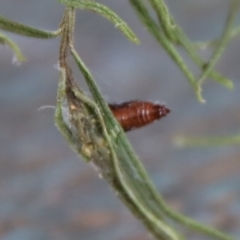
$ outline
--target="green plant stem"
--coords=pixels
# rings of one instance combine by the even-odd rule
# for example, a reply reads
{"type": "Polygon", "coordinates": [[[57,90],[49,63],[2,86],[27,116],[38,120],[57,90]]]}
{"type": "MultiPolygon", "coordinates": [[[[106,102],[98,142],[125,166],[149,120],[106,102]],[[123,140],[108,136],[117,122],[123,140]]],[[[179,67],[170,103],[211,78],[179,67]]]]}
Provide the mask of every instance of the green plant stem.
{"type": "Polygon", "coordinates": [[[77,0],[57,0],[61,3],[66,5],[70,7],[73,7],[81,9],[87,9],[96,12],[106,18],[114,24],[117,29],[118,27],[120,31],[131,41],[137,44],[139,44],[139,40],[132,30],[129,27],[126,22],[125,22],[115,13],[109,8],[106,6],[102,4],[98,3],[94,1],[84,0],[85,1],[77,0]]]}
{"type": "Polygon", "coordinates": [[[237,16],[238,9],[240,1],[238,0],[232,0],[231,7],[231,9],[230,9],[227,21],[226,26],[220,39],[218,46],[210,59],[204,70],[199,78],[198,83],[200,86],[203,83],[219,59],[225,49],[228,42],[230,38],[231,32],[232,27],[237,16]]]}
{"type": "MultiPolygon", "coordinates": [[[[205,49],[209,47],[213,47],[219,43],[220,39],[214,39],[209,41],[203,42],[195,42],[195,47],[201,49],[205,49]]],[[[240,31],[240,26],[239,26],[237,27],[236,27],[232,29],[230,34],[229,37],[229,41],[233,39],[234,38],[239,35],[240,31]]]]}
{"type": "MultiPolygon", "coordinates": [[[[178,41],[180,45],[184,48],[189,55],[192,60],[203,70],[206,65],[206,63],[201,59],[197,53],[195,48],[191,41],[187,38],[183,31],[178,27],[176,23],[175,24],[176,32],[178,32],[177,37],[178,35],[178,41]]],[[[218,83],[223,85],[229,89],[233,89],[233,85],[232,81],[213,70],[209,72],[209,76],[218,83]]]]}
{"type": "Polygon", "coordinates": [[[0,17],[0,29],[4,30],[17,34],[30,37],[47,39],[48,38],[52,38],[56,37],[60,34],[61,30],[61,29],[56,30],[58,31],[48,31],[42,30],[28,26],[22,24],[8,19],[1,16],[0,17]]]}
{"type": "Polygon", "coordinates": [[[156,12],[158,19],[159,22],[162,27],[163,31],[164,31],[166,36],[168,37],[170,41],[175,42],[177,41],[177,38],[174,31],[176,26],[171,23],[171,17],[168,11],[167,7],[164,2],[165,1],[159,0],[148,0],[150,3],[155,12],[156,12]]]}
{"type": "Polygon", "coordinates": [[[173,220],[181,225],[185,225],[188,229],[191,229],[203,234],[204,234],[210,237],[223,240],[237,240],[232,237],[221,232],[215,229],[199,223],[194,220],[176,212],[171,209],[163,200],[164,199],[160,199],[159,205],[161,205],[161,207],[164,211],[165,215],[169,217],[172,221],[173,220]]]}
{"type": "MultiPolygon", "coordinates": [[[[171,23],[172,35],[174,34],[174,38],[176,42],[184,48],[189,55],[192,60],[200,67],[203,69],[205,67],[205,63],[203,61],[198,55],[194,46],[177,24],[171,16],[170,17],[167,11],[168,16],[168,20],[170,18],[170,20],[166,21],[171,23]]],[[[130,0],[130,2],[134,8],[140,16],[140,18],[144,24],[148,27],[149,30],[152,34],[157,40],[159,42],[158,38],[160,38],[156,35],[163,35],[162,30],[154,21],[150,16],[148,13],[146,8],[142,2],[137,0],[130,0]],[[154,30],[150,28],[152,28],[152,24],[155,24],[154,28],[156,29],[154,30]]],[[[230,89],[233,88],[233,83],[228,79],[222,76],[218,73],[214,71],[210,71],[209,76],[219,83],[225,86],[230,89]]],[[[202,97],[198,95],[202,88],[198,87],[195,89],[199,92],[195,94],[199,96],[198,97],[198,99],[202,100],[202,97]]],[[[160,0],[154,0],[155,4],[162,4],[160,0]]],[[[165,49],[164,44],[163,46],[161,42],[160,43],[165,49]]]]}
{"type": "Polygon", "coordinates": [[[218,146],[216,147],[227,146],[240,145],[240,134],[236,134],[236,135],[225,136],[211,137],[203,136],[205,137],[191,137],[181,136],[175,137],[174,141],[175,145],[179,146],[180,147],[211,147],[218,146]]]}
{"type": "MultiPolygon", "coordinates": [[[[151,17],[141,0],[130,0],[130,2],[136,11],[144,25],[146,25],[151,34],[155,37],[158,42],[162,45],[169,55],[173,60],[179,67],[180,68],[187,78],[190,84],[194,90],[196,94],[200,91],[199,86],[197,86],[195,77],[193,75],[186,65],[177,51],[166,35],[162,32],[160,31],[158,26],[155,22],[151,17]]],[[[205,102],[205,101],[201,96],[197,95],[198,100],[201,102],[205,102]]]]}
{"type": "MultiPolygon", "coordinates": [[[[174,26],[174,29],[177,40],[177,44],[178,42],[186,51],[191,59],[200,67],[203,69],[204,69],[206,65],[204,61],[200,58],[193,44],[192,43],[185,34],[172,17],[171,16],[171,21],[174,26]]],[[[212,69],[209,73],[209,76],[213,79],[220,84],[221,84],[230,89],[234,88],[233,87],[233,83],[227,78],[222,76],[217,72],[212,69]]]]}
{"type": "Polygon", "coordinates": [[[15,43],[15,42],[10,39],[10,38],[5,35],[1,33],[0,34],[0,43],[3,44],[7,44],[12,50],[13,51],[18,62],[22,62],[26,61],[26,59],[23,55],[20,49],[15,43]]]}

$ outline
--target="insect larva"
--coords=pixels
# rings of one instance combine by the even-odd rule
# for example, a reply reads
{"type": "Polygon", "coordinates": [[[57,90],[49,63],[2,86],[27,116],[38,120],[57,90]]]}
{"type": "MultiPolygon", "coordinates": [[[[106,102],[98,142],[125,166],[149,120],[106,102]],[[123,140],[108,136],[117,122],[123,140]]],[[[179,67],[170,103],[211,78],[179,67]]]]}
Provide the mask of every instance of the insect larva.
{"type": "Polygon", "coordinates": [[[120,124],[124,130],[124,131],[128,131],[137,128],[147,125],[167,115],[170,111],[170,110],[163,105],[158,104],[156,103],[140,101],[129,101],[131,102],[127,102],[119,104],[109,104],[109,108],[110,108],[113,114],[120,124]]]}

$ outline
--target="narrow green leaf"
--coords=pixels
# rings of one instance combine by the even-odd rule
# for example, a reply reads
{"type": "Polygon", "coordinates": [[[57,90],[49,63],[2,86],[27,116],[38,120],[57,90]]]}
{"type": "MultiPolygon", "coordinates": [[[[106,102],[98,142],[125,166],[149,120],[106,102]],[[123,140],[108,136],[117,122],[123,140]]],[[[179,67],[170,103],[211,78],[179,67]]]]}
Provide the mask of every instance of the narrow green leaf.
{"type": "Polygon", "coordinates": [[[162,27],[163,30],[170,41],[177,42],[177,38],[175,25],[171,23],[171,17],[168,11],[166,4],[161,0],[149,0],[150,3],[155,12],[156,12],[158,19],[159,22],[162,27]]]}
{"type": "Polygon", "coordinates": [[[0,44],[6,44],[11,48],[14,53],[16,60],[21,63],[22,62],[26,61],[26,59],[22,53],[20,49],[15,42],[10,39],[10,38],[5,35],[1,33],[0,34],[0,44]]]}
{"type": "Polygon", "coordinates": [[[49,38],[53,38],[59,35],[60,31],[60,29],[56,31],[48,31],[42,30],[28,26],[25,25],[8,19],[1,16],[0,17],[0,29],[17,34],[30,37],[39,38],[45,38],[43,39],[49,38]]]}
{"type": "Polygon", "coordinates": [[[198,84],[201,85],[206,79],[214,67],[217,62],[220,58],[226,48],[226,46],[229,41],[231,35],[231,31],[235,20],[237,16],[238,9],[240,2],[239,0],[232,0],[231,7],[228,17],[226,25],[221,38],[215,51],[211,57],[209,61],[206,65],[201,75],[198,80],[198,84]]]}
{"type": "Polygon", "coordinates": [[[223,76],[217,72],[213,71],[209,73],[209,76],[213,78],[214,78],[215,81],[229,89],[233,89],[234,87],[234,86],[233,82],[229,79],[223,76]]]}
{"type": "Polygon", "coordinates": [[[178,136],[174,138],[174,144],[179,147],[183,148],[184,147],[218,147],[227,146],[240,145],[240,134],[236,134],[238,135],[222,136],[218,136],[207,137],[209,136],[196,137],[178,136]]]}
{"type": "MultiPolygon", "coordinates": [[[[182,30],[173,19],[168,12],[164,13],[164,6],[161,6],[163,0],[148,0],[152,2],[153,8],[156,4],[158,6],[158,10],[155,10],[163,13],[158,17],[161,18],[165,14],[167,18],[160,21],[165,21],[162,25],[164,32],[170,40],[177,39],[174,41],[184,48],[192,60],[200,67],[204,70],[205,62],[201,59],[197,53],[195,48],[191,41],[190,41],[182,30]],[[171,36],[168,34],[169,32],[174,33],[174,39],[171,39],[171,36]],[[160,8],[159,6],[160,3],[160,8]]],[[[132,5],[140,16],[141,20],[147,26],[154,37],[158,40],[157,34],[161,33],[162,29],[157,26],[155,30],[151,29],[155,23],[153,19],[152,21],[145,13],[147,13],[147,10],[143,3],[139,0],[129,0],[132,5]]],[[[232,90],[233,86],[232,81],[213,70],[209,71],[209,76],[219,83],[232,90]]],[[[196,92],[197,98],[200,102],[204,102],[203,97],[196,92]]],[[[236,28],[231,34],[231,37],[233,37],[238,33],[239,29],[236,28]]],[[[164,48],[166,46],[162,45],[164,48]]]]}
{"type": "Polygon", "coordinates": [[[109,8],[106,6],[102,4],[92,1],[71,0],[70,0],[57,0],[60,2],[68,6],[83,9],[87,9],[96,12],[106,18],[114,24],[116,28],[119,28],[126,37],[131,41],[137,44],[139,44],[139,40],[137,37],[127,24],[127,23],[123,21],[120,17],[109,8]]]}
{"type": "Polygon", "coordinates": [[[178,52],[175,47],[166,35],[161,30],[154,20],[152,18],[150,14],[145,6],[141,0],[130,0],[130,2],[136,11],[140,19],[154,37],[158,42],[165,50],[181,70],[184,74],[195,92],[197,99],[201,102],[205,102],[201,94],[201,92],[197,84],[197,82],[194,76],[178,52]]]}

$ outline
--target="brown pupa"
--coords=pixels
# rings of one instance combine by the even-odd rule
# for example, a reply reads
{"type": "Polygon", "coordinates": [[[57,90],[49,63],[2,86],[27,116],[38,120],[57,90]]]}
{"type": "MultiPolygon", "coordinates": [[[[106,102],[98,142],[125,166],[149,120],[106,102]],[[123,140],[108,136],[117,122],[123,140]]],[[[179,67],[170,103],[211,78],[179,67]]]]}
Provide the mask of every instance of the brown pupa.
{"type": "Polygon", "coordinates": [[[125,131],[127,131],[147,125],[167,115],[170,111],[170,110],[163,105],[157,104],[159,103],[155,103],[144,101],[128,101],[130,102],[126,102],[119,104],[109,104],[109,108],[110,108],[113,114],[120,124],[124,130],[125,131]]]}

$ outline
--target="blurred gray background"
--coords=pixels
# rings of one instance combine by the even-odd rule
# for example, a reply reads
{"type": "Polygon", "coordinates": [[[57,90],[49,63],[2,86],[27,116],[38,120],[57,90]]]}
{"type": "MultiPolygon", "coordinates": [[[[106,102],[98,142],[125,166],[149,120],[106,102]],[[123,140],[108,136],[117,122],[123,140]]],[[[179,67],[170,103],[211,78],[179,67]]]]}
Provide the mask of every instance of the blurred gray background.
{"type": "MultiPolygon", "coordinates": [[[[165,102],[172,112],[166,118],[144,128],[127,133],[129,139],[160,192],[173,208],[193,218],[216,227],[240,239],[240,146],[227,147],[179,149],[173,145],[173,137],[180,134],[196,136],[203,135],[232,134],[240,131],[240,75],[239,71],[240,61],[240,37],[235,38],[230,44],[216,68],[223,74],[232,79],[235,85],[234,90],[230,91],[210,80],[204,84],[203,94],[208,103],[200,104],[196,101],[194,93],[181,72],[139,21],[127,0],[118,1],[100,0],[119,14],[131,27],[140,39],[141,44],[137,46],[128,41],[112,24],[100,16],[88,11],[78,11],[76,33],[76,48],[93,73],[104,95],[109,102],[119,102],[137,99],[165,102]]],[[[54,125],[54,109],[38,110],[42,106],[55,106],[58,80],[58,72],[55,67],[58,57],[59,39],[39,40],[9,34],[18,44],[29,61],[19,66],[12,64],[13,54],[7,47],[0,47],[0,107],[1,111],[0,126],[0,238],[4,240],[63,240],[67,239],[130,240],[150,239],[143,226],[127,210],[106,183],[102,180],[91,166],[84,163],[69,147],[54,125]]],[[[229,1],[223,0],[167,0],[171,13],[193,41],[203,41],[215,38],[220,35],[225,22],[229,1]]],[[[58,27],[64,8],[54,0],[0,0],[0,14],[17,21],[47,30],[54,30],[58,27]]],[[[81,75],[77,73],[76,77],[83,88],[88,91],[81,75]]],[[[194,235],[190,235],[189,239],[207,239],[194,235]]],[[[209,50],[204,50],[202,56],[209,56],[209,50]]]]}

